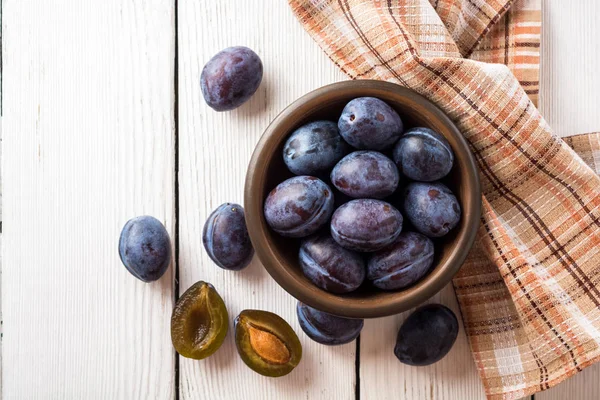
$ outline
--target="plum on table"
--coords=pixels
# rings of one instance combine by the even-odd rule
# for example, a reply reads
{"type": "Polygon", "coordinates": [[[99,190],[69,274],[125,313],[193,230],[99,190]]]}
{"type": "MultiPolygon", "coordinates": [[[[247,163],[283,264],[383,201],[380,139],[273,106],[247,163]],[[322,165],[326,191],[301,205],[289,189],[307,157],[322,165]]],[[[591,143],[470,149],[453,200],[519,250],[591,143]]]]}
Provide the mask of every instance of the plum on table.
{"type": "Polygon", "coordinates": [[[237,46],[224,49],[211,58],[202,70],[200,81],[202,94],[207,104],[216,111],[227,111],[235,109],[250,99],[261,84],[263,73],[263,65],[257,54],[249,48],[241,46],[237,46]]]}
{"type": "Polygon", "coordinates": [[[254,254],[254,250],[247,230],[243,208],[239,204],[225,203],[220,206],[211,213],[204,226],[203,233],[203,244],[208,253],[210,258],[220,267],[227,270],[237,271],[246,267],[250,262],[254,254]]]}
{"type": "Polygon", "coordinates": [[[394,352],[399,361],[405,364],[415,366],[424,366],[432,364],[440,360],[448,354],[455,342],[458,334],[458,321],[454,313],[445,306],[437,304],[431,304],[420,307],[408,317],[400,327],[398,334],[394,352]]]}
{"type": "Polygon", "coordinates": [[[119,241],[119,253],[121,260],[128,271],[137,278],[145,282],[150,282],[158,280],[167,270],[171,260],[171,247],[169,235],[162,223],[152,216],[141,216],[129,220],[125,225],[122,230],[119,241]]]}

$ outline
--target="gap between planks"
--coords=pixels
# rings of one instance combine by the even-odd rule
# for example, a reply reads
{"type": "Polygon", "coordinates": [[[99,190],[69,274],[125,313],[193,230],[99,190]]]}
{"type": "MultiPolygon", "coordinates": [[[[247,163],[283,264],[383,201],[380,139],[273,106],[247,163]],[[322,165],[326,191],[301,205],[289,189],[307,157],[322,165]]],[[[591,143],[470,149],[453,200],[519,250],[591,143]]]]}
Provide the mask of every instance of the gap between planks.
{"type": "MultiPolygon", "coordinates": [[[[174,77],[173,81],[174,85],[174,160],[174,197],[173,201],[174,211],[174,257],[173,266],[174,270],[173,289],[173,306],[175,306],[179,298],[179,223],[179,61],[178,24],[179,20],[178,11],[178,0],[174,0],[174,77]]],[[[174,358],[174,383],[175,391],[174,396],[175,400],[179,400],[180,396],[180,371],[179,366],[181,357],[173,348],[174,358]]]]}

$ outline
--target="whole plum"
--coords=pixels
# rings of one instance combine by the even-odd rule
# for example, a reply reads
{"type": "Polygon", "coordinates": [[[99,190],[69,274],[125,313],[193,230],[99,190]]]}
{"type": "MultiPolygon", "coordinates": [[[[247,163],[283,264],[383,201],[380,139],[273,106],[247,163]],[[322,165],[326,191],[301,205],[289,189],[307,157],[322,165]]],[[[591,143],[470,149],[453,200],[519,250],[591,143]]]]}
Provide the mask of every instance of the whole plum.
{"type": "Polygon", "coordinates": [[[372,252],[381,249],[394,242],[402,231],[403,218],[400,212],[387,202],[371,199],[359,199],[348,202],[337,209],[333,215],[331,223],[331,233],[334,240],[343,247],[352,250],[366,252],[372,252]]]}
{"type": "Polygon", "coordinates": [[[403,131],[403,123],[398,113],[386,103],[379,99],[371,97],[360,97],[352,100],[346,105],[338,122],[338,127],[341,135],[349,144],[358,149],[383,150],[392,146],[400,137],[403,131]]]}
{"type": "Polygon", "coordinates": [[[213,57],[204,67],[201,74],[201,89],[205,100],[210,107],[217,111],[228,111],[237,108],[247,101],[257,90],[262,80],[263,72],[263,65],[257,54],[247,47],[238,46],[224,49],[213,57]]]}
{"type": "Polygon", "coordinates": [[[297,176],[283,182],[270,192],[264,204],[264,215],[269,226],[276,232],[283,236],[298,238],[308,236],[320,229],[329,219],[333,211],[334,199],[332,191],[327,184],[315,177],[309,176],[297,176]]]}
{"type": "Polygon", "coordinates": [[[439,182],[428,183],[414,182],[406,187],[404,193],[403,208],[407,217],[416,229],[421,233],[429,237],[441,237],[445,235],[457,225],[461,217],[461,208],[456,198],[449,188],[439,182]]]}
{"type": "Polygon", "coordinates": [[[302,243],[299,253],[299,259],[302,270],[305,276],[311,280],[315,285],[327,291],[334,293],[346,293],[357,289],[363,283],[366,273],[365,262],[360,255],[349,250],[343,248],[328,235],[322,235],[307,239],[302,243]]]}
{"type": "Polygon", "coordinates": [[[368,270],[367,275],[368,279],[372,281],[373,285],[381,289],[388,290],[395,290],[404,288],[413,284],[423,277],[429,270],[433,262],[434,250],[433,242],[425,236],[414,232],[402,232],[394,243],[372,255],[368,262],[368,270]]]}
{"type": "Polygon", "coordinates": [[[121,260],[128,271],[137,278],[145,282],[157,281],[167,270],[171,260],[171,248],[169,235],[162,223],[152,216],[141,216],[132,219],[127,222],[122,230],[119,241],[119,253],[121,260]]]}
{"type": "Polygon", "coordinates": [[[361,319],[351,319],[339,317],[328,313],[323,312],[299,302],[297,304],[297,314],[300,326],[305,333],[313,340],[321,344],[328,345],[339,345],[348,343],[356,339],[359,335],[365,322],[361,319]]]}
{"type": "Polygon", "coordinates": [[[297,175],[320,175],[330,170],[343,156],[349,152],[350,147],[342,138],[339,133],[336,123],[329,121],[315,121],[302,126],[293,132],[284,145],[283,154],[284,161],[290,171],[297,175]]]}
{"type": "Polygon", "coordinates": [[[454,155],[448,142],[443,136],[429,128],[420,127],[411,129],[404,133],[395,146],[393,154],[394,160],[397,165],[399,170],[407,177],[414,180],[429,182],[439,180],[449,173],[453,165],[454,159],[454,155]]]}
{"type": "Polygon", "coordinates": [[[373,151],[356,151],[341,159],[334,168],[331,173],[331,180],[334,186],[341,192],[353,198],[370,198],[381,199],[389,196],[397,189],[399,181],[399,176],[398,169],[392,161],[381,153],[373,151]]]}
{"type": "Polygon", "coordinates": [[[397,358],[404,364],[415,366],[424,366],[432,364],[442,359],[451,349],[457,337],[459,328],[457,319],[454,313],[446,307],[438,304],[432,304],[420,307],[408,317],[400,327],[394,351],[397,358]]]}
{"type": "Polygon", "coordinates": [[[245,221],[243,208],[239,204],[224,203],[211,213],[204,226],[203,235],[203,244],[211,259],[220,267],[227,270],[240,270],[246,267],[250,262],[254,254],[254,250],[250,240],[245,221]]]}

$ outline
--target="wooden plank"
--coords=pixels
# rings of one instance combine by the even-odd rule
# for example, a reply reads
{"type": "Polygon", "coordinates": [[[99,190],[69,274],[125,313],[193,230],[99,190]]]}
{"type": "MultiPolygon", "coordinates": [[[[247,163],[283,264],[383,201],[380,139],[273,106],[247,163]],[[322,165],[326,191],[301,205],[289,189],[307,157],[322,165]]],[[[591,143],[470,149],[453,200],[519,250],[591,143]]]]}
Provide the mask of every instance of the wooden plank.
{"type": "Polygon", "coordinates": [[[131,216],[153,214],[173,233],[174,109],[174,2],[157,0],[100,1],[59,0],[51,2],[3,1],[4,106],[4,213],[2,295],[4,324],[2,397],[6,399],[168,399],[174,397],[174,356],[168,332],[173,298],[171,270],[158,283],[146,284],[137,280],[122,267],[116,247],[122,226],[131,216]]]}
{"type": "Polygon", "coordinates": [[[245,271],[235,273],[221,270],[210,261],[201,243],[201,234],[204,222],[210,212],[224,201],[242,203],[245,174],[252,151],[260,136],[271,120],[287,105],[310,90],[345,78],[305,32],[292,14],[286,1],[260,0],[251,1],[179,0],[178,21],[179,46],[180,234],[180,293],[200,279],[211,282],[223,297],[230,313],[230,323],[241,310],[249,308],[269,310],[278,314],[288,321],[299,335],[304,350],[302,363],[288,376],[276,379],[262,377],[246,367],[236,353],[233,336],[229,334],[222,348],[210,359],[199,361],[180,358],[180,395],[182,399],[300,399],[354,399],[355,367],[355,343],[339,347],[326,347],[314,343],[300,330],[295,313],[296,301],[273,281],[256,259],[245,271]],[[218,51],[231,45],[245,45],[256,51],[262,59],[265,69],[263,82],[256,95],[246,104],[237,110],[227,113],[216,113],[204,103],[200,90],[199,81],[202,66],[218,51]]]}
{"type": "MultiPolygon", "coordinates": [[[[600,54],[597,50],[600,46],[600,26],[597,22],[597,17],[600,13],[600,3],[595,0],[581,0],[576,2],[544,1],[541,76],[541,99],[540,108],[542,113],[557,133],[563,136],[600,131],[600,115],[598,111],[600,104],[600,77],[597,72],[600,61],[600,54]]],[[[600,398],[600,364],[596,364],[546,392],[535,394],[535,400],[584,400],[600,398]]]]}
{"type": "MultiPolygon", "coordinates": [[[[467,400],[485,398],[484,390],[475,368],[461,320],[459,336],[454,346],[448,355],[439,362],[427,367],[411,367],[400,363],[393,353],[397,333],[400,325],[412,311],[391,317],[367,321],[361,335],[360,376],[360,387],[361,399],[370,400],[426,399],[430,400],[447,399],[452,400],[456,399],[467,400]]],[[[438,303],[446,305],[458,315],[460,314],[452,286],[448,285],[444,290],[432,298],[428,303],[438,303]]]]}
{"type": "Polygon", "coordinates": [[[597,50],[600,45],[600,26],[597,19],[600,14],[600,3],[596,0],[581,0],[574,2],[545,0],[543,4],[543,17],[540,110],[552,128],[562,136],[600,131],[600,114],[598,110],[600,103],[600,76],[597,69],[600,64],[600,54],[597,50]]]}

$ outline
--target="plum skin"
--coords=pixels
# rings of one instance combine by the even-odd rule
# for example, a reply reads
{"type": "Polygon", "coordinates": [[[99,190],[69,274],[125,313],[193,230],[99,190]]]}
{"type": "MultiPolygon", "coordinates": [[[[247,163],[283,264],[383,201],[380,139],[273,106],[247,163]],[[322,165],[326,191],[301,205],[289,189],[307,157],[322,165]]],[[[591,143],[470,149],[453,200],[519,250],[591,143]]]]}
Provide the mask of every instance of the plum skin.
{"type": "Polygon", "coordinates": [[[380,200],[370,199],[357,199],[344,204],[335,211],[332,217],[330,229],[333,239],[343,247],[353,251],[372,252],[381,249],[395,241],[402,231],[403,218],[401,213],[389,203],[380,200]]]}
{"type": "Polygon", "coordinates": [[[420,127],[407,130],[395,145],[393,155],[395,163],[404,176],[417,181],[430,182],[438,180],[442,178],[448,174],[452,168],[454,160],[454,155],[450,145],[443,136],[429,128],[420,127]]]}
{"type": "Polygon", "coordinates": [[[350,147],[342,138],[339,134],[337,124],[331,121],[315,121],[304,125],[295,130],[286,141],[283,152],[283,158],[286,165],[291,172],[297,175],[320,175],[333,168],[336,163],[349,152],[350,147]]]}
{"type": "Polygon", "coordinates": [[[414,182],[405,187],[403,202],[403,209],[406,216],[417,230],[421,233],[431,238],[441,237],[450,232],[459,223],[461,216],[461,209],[458,201],[450,189],[442,183],[438,182],[427,183],[421,182],[414,182]]]}
{"type": "Polygon", "coordinates": [[[296,238],[308,236],[319,230],[329,219],[333,213],[334,201],[333,193],[330,187],[318,178],[310,176],[296,176],[281,183],[269,193],[264,204],[264,215],[267,223],[274,231],[283,236],[296,238]]]}
{"type": "Polygon", "coordinates": [[[364,325],[364,320],[360,319],[351,319],[340,317],[318,310],[298,301],[296,309],[299,322],[301,328],[309,338],[318,343],[332,346],[346,344],[356,339],[359,335],[364,325]]]}
{"type": "Polygon", "coordinates": [[[248,266],[252,259],[254,254],[254,250],[250,240],[246,225],[243,208],[237,204],[226,203],[221,205],[211,213],[204,226],[203,233],[203,244],[209,256],[220,268],[228,270],[238,271],[248,266]]]}
{"type": "Polygon", "coordinates": [[[160,221],[151,216],[141,216],[131,219],[126,223],[122,230],[119,241],[119,253],[121,260],[128,271],[137,278],[145,282],[150,282],[158,280],[167,270],[171,260],[171,247],[169,235],[164,226],[160,221]]]}
{"type": "Polygon", "coordinates": [[[357,149],[370,150],[384,150],[392,146],[400,137],[404,128],[403,123],[398,113],[382,100],[372,97],[361,97],[351,100],[343,109],[342,114],[338,121],[338,126],[340,133],[344,140],[357,149]]]}
{"type": "Polygon", "coordinates": [[[401,326],[398,333],[394,353],[401,363],[413,366],[426,366],[434,363],[446,356],[453,346],[457,338],[459,327],[457,318],[451,310],[441,304],[429,304],[419,308],[408,317],[401,326]]]}
{"type": "Polygon", "coordinates": [[[262,80],[263,72],[263,65],[257,54],[249,48],[241,46],[237,46],[224,49],[211,58],[202,70],[200,81],[202,94],[207,104],[216,111],[227,111],[235,109],[247,101],[257,90],[262,80]]]}
{"type": "Polygon", "coordinates": [[[372,254],[368,262],[368,269],[367,276],[374,286],[384,290],[398,290],[412,285],[421,279],[430,269],[433,263],[434,251],[434,245],[432,241],[424,235],[414,232],[402,232],[393,244],[372,254]]]}
{"type": "Polygon", "coordinates": [[[367,198],[382,199],[389,196],[394,193],[398,186],[399,182],[399,175],[397,167],[391,160],[381,153],[373,151],[356,151],[346,156],[338,162],[331,173],[331,180],[333,185],[341,192],[353,198],[367,198]]]}
{"type": "Polygon", "coordinates": [[[366,273],[365,262],[361,255],[346,249],[342,247],[328,235],[322,235],[307,239],[302,243],[299,253],[299,262],[305,276],[317,286],[329,292],[338,294],[351,292],[355,290],[361,285],[365,278],[366,273]]]}

